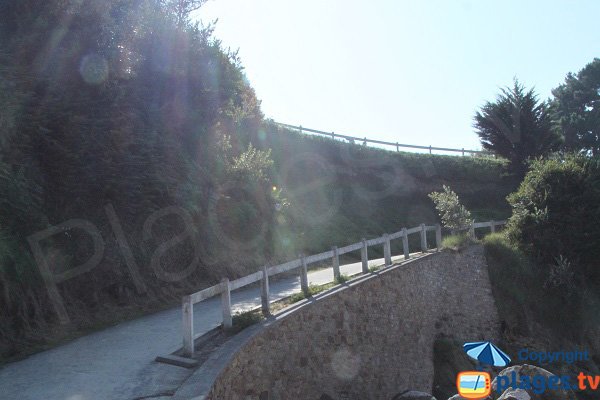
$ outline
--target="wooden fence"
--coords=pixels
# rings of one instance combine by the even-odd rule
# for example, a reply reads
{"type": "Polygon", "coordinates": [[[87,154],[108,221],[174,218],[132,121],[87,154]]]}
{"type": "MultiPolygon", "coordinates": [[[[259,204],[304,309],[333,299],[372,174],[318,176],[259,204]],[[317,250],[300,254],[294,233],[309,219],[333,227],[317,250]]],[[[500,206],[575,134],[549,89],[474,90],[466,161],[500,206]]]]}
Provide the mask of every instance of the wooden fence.
{"type": "Polygon", "coordinates": [[[414,145],[389,142],[371,139],[338,134],[334,132],[328,132],[297,126],[272,121],[276,124],[289,129],[298,130],[300,133],[305,132],[309,132],[330,137],[333,139],[338,138],[346,140],[351,143],[363,143],[365,144],[370,143],[395,147],[397,152],[402,148],[429,150],[430,155],[434,151],[458,152],[462,154],[463,157],[466,154],[479,154],[492,156],[493,154],[489,152],[472,150],[439,147],[414,145]]]}
{"type": "MultiPolygon", "coordinates": [[[[232,328],[231,292],[260,281],[261,285],[261,297],[262,311],[266,316],[270,314],[269,278],[282,273],[297,270],[300,277],[301,289],[305,295],[309,297],[308,272],[308,265],[331,259],[333,272],[332,277],[334,282],[340,280],[340,265],[339,256],[351,252],[361,250],[362,274],[369,273],[368,260],[368,247],[373,246],[383,245],[385,267],[392,265],[391,240],[402,239],[402,244],[404,259],[410,259],[408,236],[412,234],[420,234],[420,249],[423,253],[428,249],[427,238],[427,231],[435,231],[436,248],[440,250],[442,239],[442,230],[440,225],[428,226],[422,223],[420,226],[408,229],[404,228],[397,232],[368,240],[364,239],[359,242],[339,248],[335,246],[329,251],[309,256],[302,256],[297,259],[275,266],[263,266],[261,270],[233,281],[224,278],[221,283],[189,295],[183,297],[182,302],[183,330],[183,355],[191,357],[194,353],[194,341],[199,335],[194,335],[193,316],[193,305],[216,295],[221,295],[222,322],[224,328],[232,328]]],[[[497,225],[504,225],[506,221],[492,221],[486,222],[472,223],[469,231],[472,238],[476,228],[490,228],[493,233],[497,225]]]]}

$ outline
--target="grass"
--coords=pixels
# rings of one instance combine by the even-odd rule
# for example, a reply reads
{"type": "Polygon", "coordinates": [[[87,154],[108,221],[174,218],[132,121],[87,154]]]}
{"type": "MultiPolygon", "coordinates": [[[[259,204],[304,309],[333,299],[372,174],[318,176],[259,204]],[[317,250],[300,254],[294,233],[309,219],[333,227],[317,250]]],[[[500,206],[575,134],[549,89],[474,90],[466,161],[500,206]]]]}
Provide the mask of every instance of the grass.
{"type": "Polygon", "coordinates": [[[442,241],[442,249],[449,249],[459,251],[469,246],[473,241],[466,232],[462,234],[456,234],[445,237],[442,241]]]}
{"type": "Polygon", "coordinates": [[[254,310],[243,312],[239,312],[235,314],[232,318],[232,332],[236,333],[265,319],[261,310],[258,310],[254,310]]]}
{"type": "MultiPolygon", "coordinates": [[[[310,284],[308,290],[309,296],[313,296],[319,293],[329,289],[335,286],[335,283],[329,283],[321,285],[310,284]]],[[[292,295],[288,298],[289,304],[293,304],[308,297],[302,291],[292,295]]]]}
{"type": "MultiPolygon", "coordinates": [[[[391,233],[403,227],[413,227],[423,223],[434,223],[438,218],[433,204],[427,196],[431,191],[441,189],[443,184],[450,185],[477,220],[503,219],[510,215],[510,208],[505,197],[518,188],[518,181],[505,175],[505,161],[486,158],[434,155],[399,152],[348,144],[322,137],[302,134],[267,123],[260,137],[248,138],[255,146],[272,149],[275,170],[289,169],[286,179],[286,190],[292,193],[300,188],[310,187],[317,183],[329,182],[310,195],[290,197],[290,214],[294,223],[281,228],[279,236],[286,239],[276,243],[276,253],[283,256],[301,253],[314,254],[331,249],[332,245],[342,245],[357,242],[362,238],[378,237],[385,232],[391,233]],[[410,204],[410,207],[398,207],[398,204],[410,204]],[[356,210],[370,210],[365,213],[357,213],[356,210]]],[[[410,235],[410,248],[419,248],[419,235],[410,235]]],[[[376,256],[379,248],[368,249],[376,256]]]]}
{"type": "Polygon", "coordinates": [[[336,278],[335,283],[340,284],[342,284],[350,280],[350,277],[346,274],[341,274],[340,276],[336,278]]]}
{"type": "MultiPolygon", "coordinates": [[[[265,319],[261,309],[256,309],[243,312],[238,312],[232,316],[232,326],[231,333],[237,333],[248,327],[260,322],[265,319]]],[[[292,304],[294,304],[308,297],[302,292],[298,292],[288,297],[275,302],[271,303],[270,308],[270,313],[275,313],[283,309],[292,304]]],[[[321,285],[310,284],[308,290],[309,297],[332,288],[337,285],[334,282],[321,285]]]]}
{"type": "Polygon", "coordinates": [[[502,233],[489,234],[483,238],[484,249],[488,265],[488,269],[492,286],[492,291],[495,298],[500,317],[507,329],[516,334],[526,334],[528,330],[528,322],[527,311],[531,305],[532,291],[536,285],[532,267],[529,261],[517,247],[509,243],[502,233]]]}

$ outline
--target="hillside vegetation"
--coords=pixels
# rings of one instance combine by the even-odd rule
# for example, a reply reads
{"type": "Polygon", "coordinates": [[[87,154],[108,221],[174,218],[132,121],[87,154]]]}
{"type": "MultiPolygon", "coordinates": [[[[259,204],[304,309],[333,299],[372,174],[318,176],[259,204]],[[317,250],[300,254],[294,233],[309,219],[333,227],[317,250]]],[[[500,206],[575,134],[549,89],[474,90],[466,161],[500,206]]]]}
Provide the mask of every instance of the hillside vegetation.
{"type": "Polygon", "coordinates": [[[518,184],[504,173],[505,162],[488,158],[436,156],[391,152],[291,133],[263,119],[259,103],[244,74],[240,59],[212,36],[212,27],[190,23],[174,1],[151,0],[71,1],[25,0],[0,4],[0,78],[0,357],[6,359],[103,325],[178,303],[181,295],[215,283],[223,276],[236,277],[255,271],[260,265],[314,252],[408,226],[437,221],[428,193],[449,184],[477,219],[504,219],[510,211],[505,198],[518,184]]]}
{"type": "Polygon", "coordinates": [[[395,231],[404,226],[411,227],[423,223],[435,223],[438,219],[433,202],[427,197],[432,191],[441,190],[444,184],[451,186],[476,220],[502,219],[511,215],[506,196],[517,188],[518,181],[505,173],[506,162],[488,157],[464,157],[408,153],[389,151],[312,136],[303,135],[268,123],[251,140],[259,146],[271,148],[276,172],[274,181],[286,190],[285,195],[289,197],[292,231],[305,237],[301,244],[305,249],[317,251],[333,243],[351,242],[367,237],[395,231]]]}

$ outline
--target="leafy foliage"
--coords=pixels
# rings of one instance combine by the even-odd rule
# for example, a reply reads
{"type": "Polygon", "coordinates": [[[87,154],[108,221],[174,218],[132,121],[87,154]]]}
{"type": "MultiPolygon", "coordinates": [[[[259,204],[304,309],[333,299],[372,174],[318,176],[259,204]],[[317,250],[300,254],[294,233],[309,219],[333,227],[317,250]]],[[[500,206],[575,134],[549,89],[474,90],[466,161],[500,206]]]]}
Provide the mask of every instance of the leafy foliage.
{"type": "MultiPolygon", "coordinates": [[[[419,180],[436,189],[445,182],[470,181],[471,185],[456,190],[481,213],[502,212],[504,192],[512,190],[513,183],[499,176],[503,161],[496,160],[396,154],[295,135],[264,124],[259,101],[246,79],[238,54],[225,49],[213,35],[213,25],[192,24],[188,15],[202,0],[24,0],[0,2],[0,223],[0,356],[22,350],[33,338],[27,333],[56,322],[27,241],[28,235],[70,219],[85,219],[97,226],[106,244],[105,257],[96,269],[59,284],[69,315],[96,315],[100,307],[114,311],[124,304],[163,304],[226,276],[245,274],[271,258],[288,258],[301,252],[319,252],[331,245],[374,235],[404,225],[411,226],[434,218],[427,197],[428,190],[414,183],[419,180]],[[180,218],[158,219],[148,241],[141,234],[145,223],[155,211],[174,206],[188,210],[194,223],[193,235],[161,257],[164,268],[175,270],[189,264],[195,255],[193,242],[201,246],[198,266],[185,282],[167,283],[159,281],[149,265],[156,247],[182,232],[180,218]],[[115,210],[148,292],[138,296],[104,209],[109,205],[115,210]],[[320,170],[309,162],[289,167],[287,176],[280,172],[300,154],[310,154],[327,164],[320,170]],[[397,167],[402,182],[388,192],[389,166],[397,167]],[[397,208],[398,200],[419,204],[413,208],[397,208]],[[357,216],[355,209],[370,210],[357,216]],[[324,180],[322,170],[332,171],[324,180]],[[342,199],[330,207],[330,199],[342,199]]],[[[90,259],[90,236],[70,231],[45,240],[44,249],[57,252],[53,267],[63,271],[90,259]]]]}
{"type": "Polygon", "coordinates": [[[596,58],[576,74],[569,73],[566,77],[564,82],[552,91],[554,98],[552,104],[553,119],[564,138],[564,148],[568,151],[580,151],[589,152],[595,155],[600,155],[600,59],[596,58]]]}
{"type": "Polygon", "coordinates": [[[544,287],[556,291],[568,297],[572,296],[576,286],[575,281],[575,275],[572,264],[570,261],[561,255],[561,256],[555,258],[555,262],[551,264],[548,276],[544,283],[544,287]]]}
{"type": "Polygon", "coordinates": [[[269,171],[273,164],[273,160],[271,158],[271,150],[261,151],[249,144],[247,150],[233,159],[229,169],[231,174],[238,176],[238,179],[250,179],[257,182],[263,182],[268,180],[269,176],[269,171]]]}
{"type": "Polygon", "coordinates": [[[442,192],[433,192],[429,194],[429,196],[435,204],[443,225],[448,228],[454,231],[459,231],[467,229],[470,225],[471,221],[471,214],[460,202],[457,194],[444,184],[442,192]]]}
{"type": "MultiPolygon", "coordinates": [[[[165,268],[177,268],[195,259],[194,245],[199,235],[205,238],[199,266],[187,282],[192,287],[218,277],[223,272],[211,267],[236,257],[235,251],[226,251],[207,222],[213,199],[225,201],[234,221],[223,221],[224,229],[237,229],[260,218],[271,222],[275,214],[271,193],[269,154],[249,146],[248,135],[259,128],[263,119],[259,103],[244,74],[237,54],[225,49],[212,35],[214,26],[191,23],[188,13],[204,2],[197,0],[46,0],[26,0],[0,3],[0,206],[0,356],[12,351],[5,338],[21,336],[38,324],[53,323],[53,313],[26,240],[32,233],[74,218],[86,219],[97,226],[106,242],[106,254],[100,265],[84,277],[76,277],[61,284],[61,292],[70,308],[129,303],[135,288],[129,276],[121,268],[123,260],[103,208],[107,205],[114,207],[148,290],[146,301],[165,300],[164,282],[158,281],[148,263],[156,246],[139,236],[145,221],[154,211],[174,205],[190,211],[195,227],[193,235],[163,258],[165,268]],[[233,138],[228,153],[214,150],[225,135],[233,138]],[[228,195],[235,179],[245,185],[232,196],[228,195]]],[[[84,263],[90,256],[89,236],[72,231],[48,239],[43,245],[49,252],[60,247],[62,254],[53,267],[59,271],[84,263]]],[[[156,223],[154,239],[166,241],[182,230],[179,218],[163,218],[156,223]]],[[[263,241],[257,244],[257,254],[270,254],[272,235],[267,232],[263,241]]],[[[169,286],[167,298],[192,289],[179,283],[169,286]]],[[[250,267],[259,261],[248,259],[250,267]]]]}
{"type": "Polygon", "coordinates": [[[521,247],[538,260],[539,265],[554,265],[557,258],[564,257],[572,263],[580,278],[600,282],[600,271],[598,261],[600,254],[597,244],[600,239],[600,227],[597,222],[600,217],[600,165],[598,160],[570,154],[563,159],[557,157],[537,160],[532,163],[531,168],[518,190],[507,198],[513,209],[513,214],[507,224],[507,234],[513,243],[518,243],[521,247]]]}
{"type": "Polygon", "coordinates": [[[520,176],[524,176],[527,168],[527,160],[547,154],[559,148],[561,142],[560,137],[552,128],[551,118],[546,103],[539,102],[533,89],[527,91],[524,86],[515,80],[513,86],[502,89],[495,102],[486,102],[480,111],[476,112],[474,119],[474,124],[483,148],[509,160],[512,170],[520,176]]]}

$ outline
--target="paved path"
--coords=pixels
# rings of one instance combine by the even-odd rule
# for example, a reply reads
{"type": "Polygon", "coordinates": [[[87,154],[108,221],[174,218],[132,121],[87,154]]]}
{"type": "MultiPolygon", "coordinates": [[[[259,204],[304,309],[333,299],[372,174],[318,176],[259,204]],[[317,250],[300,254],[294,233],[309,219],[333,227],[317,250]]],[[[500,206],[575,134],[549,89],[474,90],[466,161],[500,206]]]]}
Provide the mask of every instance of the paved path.
{"type": "MultiPolygon", "coordinates": [[[[171,394],[188,378],[192,371],[182,368],[154,362],[155,356],[169,354],[181,347],[181,309],[177,307],[108,328],[77,339],[64,345],[34,355],[24,360],[7,365],[0,370],[0,398],[15,400],[132,400],[171,394]]],[[[221,321],[220,298],[216,297],[197,304],[194,309],[194,324],[196,333],[203,333],[219,325],[221,321]]],[[[250,287],[232,292],[234,312],[260,306],[259,287],[250,287]]],[[[291,277],[270,283],[272,299],[278,299],[299,291],[300,285],[298,278],[291,277]]],[[[309,283],[322,284],[332,281],[332,269],[309,272],[309,283]]],[[[340,266],[341,273],[351,275],[361,272],[361,263],[340,266]]],[[[369,261],[370,266],[383,265],[383,259],[369,261]]],[[[400,260],[400,256],[393,259],[400,260]]]]}

